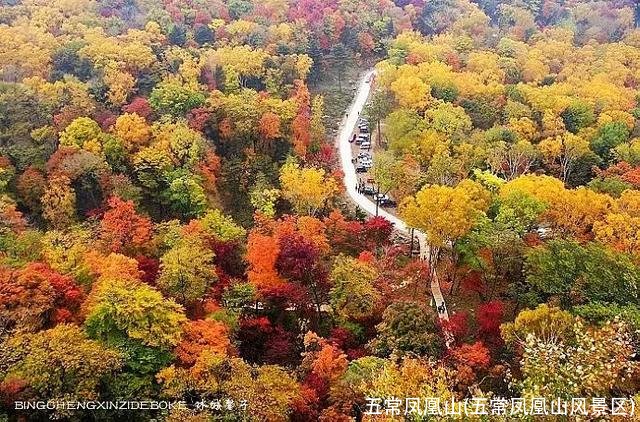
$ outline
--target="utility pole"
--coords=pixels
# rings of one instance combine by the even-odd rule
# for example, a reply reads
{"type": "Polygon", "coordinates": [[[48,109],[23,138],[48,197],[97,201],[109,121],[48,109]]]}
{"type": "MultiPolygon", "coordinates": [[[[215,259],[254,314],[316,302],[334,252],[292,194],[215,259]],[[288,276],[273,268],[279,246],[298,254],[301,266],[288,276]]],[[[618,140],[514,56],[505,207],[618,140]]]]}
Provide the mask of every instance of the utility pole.
{"type": "Polygon", "coordinates": [[[376,209],[375,214],[376,218],[379,214],[379,207],[380,197],[379,199],[380,188],[378,184],[376,191],[376,196],[375,194],[376,202],[375,200],[376,205],[376,209]]]}
{"type": "Polygon", "coordinates": [[[410,257],[413,258],[414,239],[414,228],[411,228],[410,233],[411,237],[410,246],[410,257]]]}

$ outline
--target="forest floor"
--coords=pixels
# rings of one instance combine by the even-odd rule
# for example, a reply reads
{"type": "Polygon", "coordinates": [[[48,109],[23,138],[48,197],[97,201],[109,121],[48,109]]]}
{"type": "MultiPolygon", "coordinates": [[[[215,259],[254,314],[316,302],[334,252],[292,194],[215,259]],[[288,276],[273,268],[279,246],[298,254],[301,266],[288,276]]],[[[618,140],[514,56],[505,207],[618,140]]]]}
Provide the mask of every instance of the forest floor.
{"type": "Polygon", "coordinates": [[[325,110],[323,122],[327,131],[327,137],[331,138],[336,136],[341,122],[347,109],[352,101],[358,87],[360,75],[367,70],[370,66],[353,62],[349,64],[341,74],[339,80],[337,72],[329,69],[321,75],[320,79],[314,84],[309,86],[311,93],[315,95],[322,95],[324,99],[325,110]]]}

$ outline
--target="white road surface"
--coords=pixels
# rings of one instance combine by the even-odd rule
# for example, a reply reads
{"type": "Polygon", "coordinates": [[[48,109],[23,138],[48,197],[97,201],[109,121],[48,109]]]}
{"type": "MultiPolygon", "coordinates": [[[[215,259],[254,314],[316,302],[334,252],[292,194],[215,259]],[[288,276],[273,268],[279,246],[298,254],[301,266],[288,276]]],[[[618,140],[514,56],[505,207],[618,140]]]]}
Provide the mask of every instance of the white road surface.
{"type": "MultiPolygon", "coordinates": [[[[352,162],[352,156],[350,140],[355,129],[361,113],[368,99],[371,90],[372,80],[375,76],[375,70],[369,70],[361,79],[356,94],[341,125],[337,140],[346,191],[351,199],[362,209],[369,214],[375,215],[376,204],[366,196],[357,192],[358,175],[352,162]]],[[[437,275],[435,272],[431,282],[431,290],[436,305],[444,305],[444,311],[438,313],[440,319],[448,321],[449,317],[444,298],[442,294],[437,275]]],[[[392,222],[397,230],[410,234],[410,230],[405,222],[379,207],[378,214],[392,222]]],[[[420,244],[420,259],[428,259],[429,250],[424,233],[416,230],[414,232],[420,244]]],[[[446,332],[447,346],[452,343],[451,334],[446,332]]]]}
{"type": "MultiPolygon", "coordinates": [[[[356,202],[358,206],[371,215],[375,215],[375,203],[364,195],[357,192],[358,177],[355,171],[355,168],[351,161],[352,159],[351,145],[350,140],[357,124],[358,119],[368,99],[371,88],[370,78],[374,75],[374,71],[372,70],[365,74],[361,81],[355,97],[348,111],[348,114],[341,126],[338,136],[338,140],[339,150],[344,178],[344,182],[348,195],[356,202]]],[[[386,218],[393,223],[398,230],[408,233],[408,229],[405,223],[400,219],[380,208],[379,209],[379,215],[386,218]]]]}

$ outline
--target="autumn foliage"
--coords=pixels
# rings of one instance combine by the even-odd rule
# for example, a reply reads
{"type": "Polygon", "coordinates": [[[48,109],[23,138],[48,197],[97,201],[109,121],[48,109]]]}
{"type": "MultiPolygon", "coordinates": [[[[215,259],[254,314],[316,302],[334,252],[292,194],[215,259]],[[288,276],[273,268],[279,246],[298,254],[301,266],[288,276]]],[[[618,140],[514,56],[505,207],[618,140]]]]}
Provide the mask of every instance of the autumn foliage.
{"type": "Polygon", "coordinates": [[[0,1],[0,420],[109,420],[327,422],[420,419],[385,406],[379,418],[365,413],[368,398],[435,398],[442,404],[524,397],[546,399],[639,397],[640,368],[636,359],[640,316],[640,8],[631,0],[373,1],[335,0],[100,0],[0,1]],[[134,413],[109,409],[18,409],[16,402],[186,402],[187,409],[139,409],[134,413]],[[377,217],[356,206],[344,178],[355,169],[366,201],[379,192],[377,217]],[[341,155],[334,138],[357,119],[353,135],[370,137],[371,149],[351,143],[353,163],[341,155]],[[361,79],[365,70],[376,67],[370,78],[361,79]]]}

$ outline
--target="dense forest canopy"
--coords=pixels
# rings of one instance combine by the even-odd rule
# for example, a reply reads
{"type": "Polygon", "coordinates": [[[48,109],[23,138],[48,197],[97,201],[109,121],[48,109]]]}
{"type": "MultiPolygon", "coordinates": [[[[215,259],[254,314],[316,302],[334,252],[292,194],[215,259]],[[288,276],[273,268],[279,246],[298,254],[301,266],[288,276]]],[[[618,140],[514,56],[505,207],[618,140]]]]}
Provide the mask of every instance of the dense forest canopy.
{"type": "MultiPolygon", "coordinates": [[[[397,421],[388,398],[431,397],[442,401],[505,398],[561,400],[583,397],[640,399],[640,49],[640,4],[629,0],[0,0],[0,419],[219,421],[397,421]],[[430,259],[416,259],[414,242],[405,241],[386,218],[366,215],[347,196],[333,136],[359,73],[375,67],[371,96],[362,113],[375,142],[370,177],[378,192],[397,200],[396,216],[424,234],[430,259]],[[164,400],[187,403],[187,409],[122,411],[62,409],[19,410],[15,403],[36,400],[164,400]],[[431,294],[434,280],[443,288],[449,317],[443,320],[431,294]],[[381,415],[367,413],[367,398],[381,398],[381,415]]],[[[425,421],[432,416],[412,414],[406,420],[425,421]]]]}

